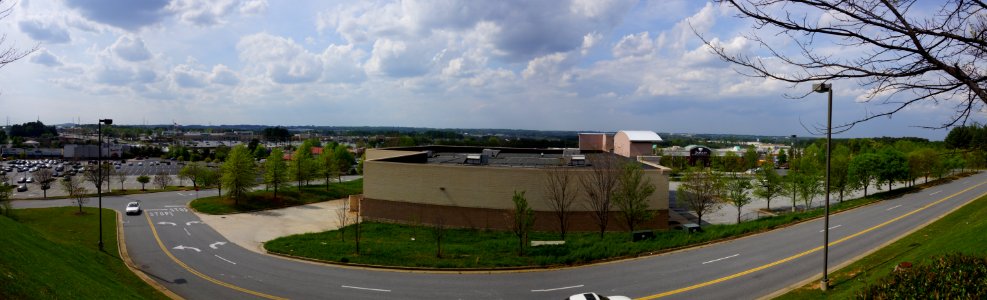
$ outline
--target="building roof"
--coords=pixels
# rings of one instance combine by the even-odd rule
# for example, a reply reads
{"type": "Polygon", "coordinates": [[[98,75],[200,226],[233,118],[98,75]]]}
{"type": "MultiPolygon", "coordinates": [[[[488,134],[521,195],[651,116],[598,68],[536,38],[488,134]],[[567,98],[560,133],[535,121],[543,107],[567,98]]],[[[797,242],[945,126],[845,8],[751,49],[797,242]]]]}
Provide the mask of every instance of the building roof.
{"type": "Polygon", "coordinates": [[[662,140],[658,134],[652,131],[620,131],[627,135],[629,140],[632,142],[661,142],[662,140]]]}

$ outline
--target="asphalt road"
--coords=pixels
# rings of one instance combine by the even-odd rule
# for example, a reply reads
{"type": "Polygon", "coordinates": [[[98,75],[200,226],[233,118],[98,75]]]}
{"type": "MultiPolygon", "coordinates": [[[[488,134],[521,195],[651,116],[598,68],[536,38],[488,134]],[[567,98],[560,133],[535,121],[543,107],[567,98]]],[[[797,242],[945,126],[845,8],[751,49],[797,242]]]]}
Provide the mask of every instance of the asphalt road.
{"type": "MultiPolygon", "coordinates": [[[[469,273],[401,272],[320,265],[257,254],[230,243],[186,209],[185,204],[195,196],[184,191],[103,199],[104,206],[120,210],[127,201],[141,200],[145,214],[123,217],[128,251],[140,269],[179,295],[191,299],[267,298],[314,299],[335,298],[372,299],[560,299],[569,295],[587,291],[635,297],[683,299],[742,299],[757,298],[806,280],[818,280],[822,267],[822,219],[728,242],[655,256],[567,269],[519,272],[469,273]]],[[[830,266],[836,266],[877,247],[987,193],[987,174],[982,173],[944,185],[832,216],[830,223],[830,266]]],[[[16,201],[14,207],[29,207],[71,205],[68,201],[16,201]]]]}

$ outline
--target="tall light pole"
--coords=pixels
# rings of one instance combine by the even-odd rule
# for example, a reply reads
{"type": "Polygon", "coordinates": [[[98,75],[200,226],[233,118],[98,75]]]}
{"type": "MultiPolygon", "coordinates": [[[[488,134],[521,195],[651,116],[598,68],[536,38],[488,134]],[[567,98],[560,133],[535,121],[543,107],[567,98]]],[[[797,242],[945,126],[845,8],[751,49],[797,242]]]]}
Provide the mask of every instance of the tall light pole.
{"type": "Polygon", "coordinates": [[[831,155],[832,114],[832,84],[821,83],[813,85],[813,91],[819,93],[828,93],[827,133],[826,160],[825,198],[824,230],[823,255],[823,277],[821,281],[821,290],[824,291],[828,290],[828,259],[829,223],[830,201],[830,177],[831,155]]]}
{"type": "Polygon", "coordinates": [[[795,184],[794,177],[792,177],[793,173],[794,160],[795,156],[795,142],[797,139],[797,135],[791,135],[791,141],[792,139],[791,146],[788,161],[788,171],[787,176],[791,182],[792,194],[793,192],[792,201],[793,205],[792,212],[796,212],[795,200],[796,202],[796,188],[795,184]]]}
{"type": "Polygon", "coordinates": [[[102,124],[111,125],[112,123],[112,119],[99,119],[98,124],[98,158],[97,163],[98,177],[97,190],[99,211],[98,209],[99,223],[99,238],[98,247],[100,251],[104,251],[104,247],[102,225],[102,220],[101,189],[102,184],[103,180],[102,163],[102,139],[101,126],[102,124]]]}

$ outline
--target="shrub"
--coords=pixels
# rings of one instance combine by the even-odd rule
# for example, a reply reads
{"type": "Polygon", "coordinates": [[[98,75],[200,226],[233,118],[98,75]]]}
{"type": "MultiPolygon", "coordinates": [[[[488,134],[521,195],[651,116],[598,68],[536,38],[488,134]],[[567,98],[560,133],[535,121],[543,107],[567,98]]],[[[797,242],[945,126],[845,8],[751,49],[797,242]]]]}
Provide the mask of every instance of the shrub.
{"type": "Polygon", "coordinates": [[[951,254],[934,259],[931,263],[895,271],[857,294],[857,299],[987,299],[987,258],[958,254],[951,254]]]}

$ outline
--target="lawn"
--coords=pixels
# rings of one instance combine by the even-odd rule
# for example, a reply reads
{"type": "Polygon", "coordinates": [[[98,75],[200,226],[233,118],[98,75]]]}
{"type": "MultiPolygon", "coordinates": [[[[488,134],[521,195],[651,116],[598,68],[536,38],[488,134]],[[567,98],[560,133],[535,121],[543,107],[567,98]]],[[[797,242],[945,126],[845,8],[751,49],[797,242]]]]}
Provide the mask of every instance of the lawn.
{"type": "Polygon", "coordinates": [[[839,299],[855,298],[858,292],[892,272],[895,266],[902,262],[910,262],[917,265],[930,263],[933,258],[952,253],[961,253],[982,257],[987,256],[987,235],[982,234],[987,231],[987,197],[982,197],[935,222],[885,247],[842,269],[830,274],[831,289],[827,292],[820,292],[818,282],[799,288],[784,295],[779,299],[824,299],[828,298],[839,299]]]}
{"type": "Polygon", "coordinates": [[[273,190],[251,192],[235,206],[233,199],[223,196],[214,196],[196,199],[190,203],[190,207],[202,213],[211,214],[230,214],[288,207],[339,199],[356,194],[361,194],[363,190],[363,179],[356,180],[339,183],[330,183],[328,190],[325,185],[312,185],[302,187],[302,193],[300,198],[298,188],[294,186],[287,186],[279,188],[277,199],[274,198],[273,190]]]}
{"type": "Polygon", "coordinates": [[[168,299],[132,273],[124,264],[119,255],[116,242],[116,213],[106,208],[103,213],[103,233],[105,252],[97,251],[98,231],[97,208],[84,208],[85,215],[76,214],[79,209],[72,207],[24,209],[14,211],[15,219],[0,216],[0,235],[5,243],[0,249],[0,299],[37,299],[42,298],[65,299],[118,299],[122,298],[145,299],[168,299]]]}
{"type": "MultiPolygon", "coordinates": [[[[518,239],[509,232],[469,229],[447,229],[442,239],[442,258],[436,257],[437,244],[430,227],[394,224],[370,223],[363,224],[360,254],[356,255],[352,226],[345,228],[346,239],[342,242],[338,230],[316,233],[310,233],[283,237],[265,243],[265,249],[271,252],[325,261],[373,265],[438,268],[504,268],[573,265],[613,259],[651,254],[763,232],[820,217],[823,212],[822,208],[807,211],[780,215],[737,224],[707,225],[702,233],[689,233],[675,230],[655,232],[655,239],[633,243],[628,232],[609,232],[602,239],[598,233],[570,233],[566,238],[566,244],[559,246],[542,246],[530,248],[525,256],[517,256],[518,239]]],[[[919,186],[870,195],[864,198],[849,200],[830,206],[833,213],[922,190],[919,186]]],[[[559,240],[558,233],[534,232],[529,240],[559,240]]],[[[928,184],[943,184],[949,179],[928,184]]]]}

